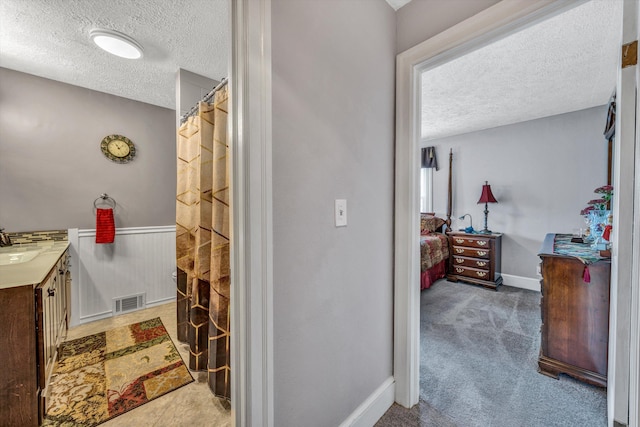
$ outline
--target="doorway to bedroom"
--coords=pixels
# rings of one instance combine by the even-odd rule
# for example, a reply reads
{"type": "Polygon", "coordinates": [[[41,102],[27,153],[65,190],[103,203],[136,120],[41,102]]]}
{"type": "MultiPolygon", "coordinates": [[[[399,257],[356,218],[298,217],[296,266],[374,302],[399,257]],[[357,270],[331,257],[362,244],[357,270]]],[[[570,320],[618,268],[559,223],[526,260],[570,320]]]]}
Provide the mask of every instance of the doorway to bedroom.
{"type": "Polygon", "coordinates": [[[441,168],[421,168],[420,210],[444,218],[451,213],[451,229],[482,229],[486,220],[488,228],[501,236],[500,273],[505,283],[496,292],[471,284],[441,280],[420,293],[421,341],[420,404],[444,417],[465,425],[505,424],[526,425],[537,419],[542,426],[563,421],[584,425],[603,425],[607,420],[606,390],[562,376],[558,382],[537,373],[538,350],[540,345],[540,291],[537,254],[547,232],[570,232],[585,226],[579,211],[595,196],[593,190],[607,183],[607,140],[603,137],[609,102],[616,86],[621,4],[590,1],[472,51],[424,70],[421,76],[421,147],[433,147],[441,168]],[[484,184],[490,184],[496,202],[489,205],[485,214],[485,204],[479,202],[484,184]],[[450,201],[446,159],[450,150],[454,151],[450,201]]]}

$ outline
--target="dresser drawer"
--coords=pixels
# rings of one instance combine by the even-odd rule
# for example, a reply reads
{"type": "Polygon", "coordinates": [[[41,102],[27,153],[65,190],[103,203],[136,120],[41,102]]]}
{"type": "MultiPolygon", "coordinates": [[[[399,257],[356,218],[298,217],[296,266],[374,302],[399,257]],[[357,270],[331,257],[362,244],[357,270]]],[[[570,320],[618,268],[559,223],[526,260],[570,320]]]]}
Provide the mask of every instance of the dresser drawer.
{"type": "Polygon", "coordinates": [[[490,261],[481,259],[474,258],[470,258],[459,256],[453,256],[453,267],[472,267],[477,269],[486,270],[490,270],[490,261]]]}
{"type": "Polygon", "coordinates": [[[475,258],[490,259],[490,252],[489,248],[485,249],[479,249],[466,247],[454,246],[452,251],[454,256],[472,257],[475,258]]]}
{"type": "Polygon", "coordinates": [[[482,248],[489,249],[490,245],[490,239],[485,237],[453,236],[452,239],[454,246],[461,246],[477,248],[482,248]]]}
{"type": "Polygon", "coordinates": [[[486,280],[493,280],[490,276],[490,272],[486,270],[476,269],[478,268],[467,267],[453,266],[453,272],[458,275],[477,279],[486,280]]]}

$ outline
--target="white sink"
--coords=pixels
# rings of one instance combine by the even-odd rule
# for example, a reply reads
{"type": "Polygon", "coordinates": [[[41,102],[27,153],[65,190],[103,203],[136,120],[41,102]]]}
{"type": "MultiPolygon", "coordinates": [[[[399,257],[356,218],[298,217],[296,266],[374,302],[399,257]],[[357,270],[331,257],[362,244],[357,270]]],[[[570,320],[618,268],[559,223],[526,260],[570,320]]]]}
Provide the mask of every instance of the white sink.
{"type": "Polygon", "coordinates": [[[8,252],[0,252],[0,266],[4,265],[17,264],[24,263],[30,261],[36,257],[40,253],[39,249],[32,250],[28,250],[16,248],[15,249],[11,248],[12,250],[8,252]]]}

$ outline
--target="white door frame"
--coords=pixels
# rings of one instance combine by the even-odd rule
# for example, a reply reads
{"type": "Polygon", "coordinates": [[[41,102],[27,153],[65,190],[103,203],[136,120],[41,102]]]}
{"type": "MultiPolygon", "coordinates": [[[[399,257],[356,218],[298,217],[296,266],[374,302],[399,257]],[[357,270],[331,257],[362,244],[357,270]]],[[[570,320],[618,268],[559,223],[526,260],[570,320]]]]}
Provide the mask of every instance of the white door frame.
{"type": "MultiPolygon", "coordinates": [[[[618,69],[617,93],[616,138],[614,153],[614,173],[613,182],[615,194],[613,202],[614,216],[613,231],[611,300],[618,304],[612,304],[610,314],[608,389],[613,398],[608,400],[609,426],[613,425],[614,420],[624,425],[639,426],[640,386],[640,317],[638,313],[640,306],[640,280],[639,276],[640,240],[640,196],[640,147],[637,114],[638,106],[637,92],[640,82],[638,65],[618,69]]],[[[640,11],[637,0],[625,0],[623,10],[622,45],[639,39],[639,31],[640,11]]]]}
{"type": "Polygon", "coordinates": [[[396,114],[395,187],[394,334],[394,376],[396,383],[396,402],[406,407],[410,407],[418,403],[419,393],[419,315],[419,232],[419,182],[420,100],[420,75],[423,70],[456,57],[531,24],[535,21],[576,3],[575,1],[532,0],[502,1],[453,27],[398,55],[396,63],[396,114]]]}
{"type": "MultiPolygon", "coordinates": [[[[503,1],[485,10],[461,23],[398,55],[396,67],[397,84],[396,89],[395,213],[394,340],[394,376],[396,383],[396,402],[409,408],[419,402],[419,367],[420,353],[419,334],[420,302],[419,281],[419,231],[419,182],[420,98],[420,74],[424,70],[449,60],[582,3],[580,0],[522,0],[518,1],[503,1]]],[[[620,208],[633,213],[633,195],[621,201],[620,208]]],[[[620,232],[631,232],[632,222],[619,226],[620,232]]],[[[637,391],[635,396],[620,396],[625,400],[638,397],[637,391]]],[[[619,177],[622,167],[614,171],[619,177]]],[[[616,396],[610,393],[610,403],[616,396]]],[[[625,0],[635,2],[639,0],[625,0]]]]}
{"type": "Polygon", "coordinates": [[[231,193],[231,322],[231,401],[233,425],[240,427],[272,427],[274,423],[273,402],[273,310],[272,241],[271,96],[271,0],[230,0],[232,52],[229,84],[230,89],[231,193]]]}

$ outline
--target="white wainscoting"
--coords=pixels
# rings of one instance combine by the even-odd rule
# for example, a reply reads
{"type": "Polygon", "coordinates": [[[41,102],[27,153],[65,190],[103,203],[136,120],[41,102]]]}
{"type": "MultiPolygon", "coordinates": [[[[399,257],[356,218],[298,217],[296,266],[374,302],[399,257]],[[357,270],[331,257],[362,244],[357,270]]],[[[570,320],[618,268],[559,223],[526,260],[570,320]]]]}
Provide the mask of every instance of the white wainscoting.
{"type": "Polygon", "coordinates": [[[144,293],[147,307],[175,300],[177,291],[171,274],[176,271],[175,240],[175,226],[120,228],[116,230],[115,242],[111,244],[95,244],[95,229],[69,229],[72,280],[71,287],[71,308],[70,327],[96,320],[113,316],[113,299],[144,293]]]}

